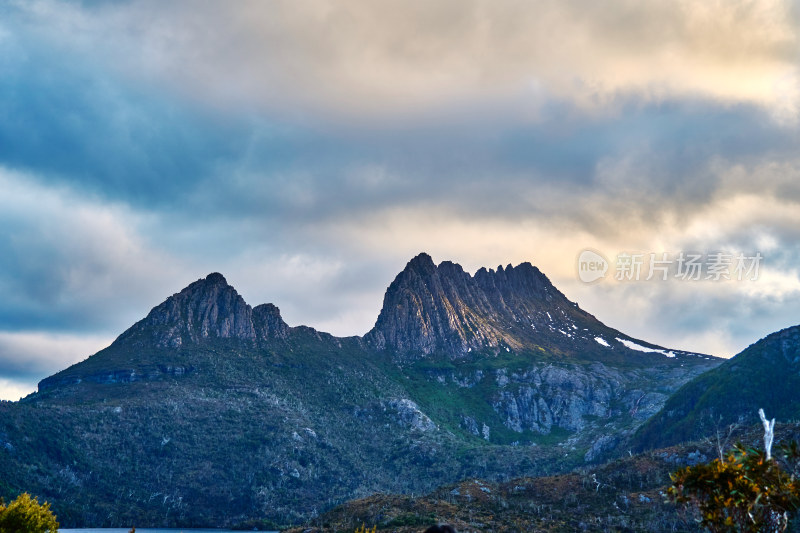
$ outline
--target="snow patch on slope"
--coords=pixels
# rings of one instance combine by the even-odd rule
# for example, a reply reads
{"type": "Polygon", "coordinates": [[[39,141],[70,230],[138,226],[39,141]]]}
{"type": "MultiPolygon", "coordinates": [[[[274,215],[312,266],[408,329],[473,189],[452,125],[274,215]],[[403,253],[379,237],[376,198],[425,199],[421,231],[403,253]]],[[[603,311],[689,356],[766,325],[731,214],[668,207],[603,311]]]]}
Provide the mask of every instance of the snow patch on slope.
{"type": "Polygon", "coordinates": [[[671,351],[661,349],[649,348],[638,344],[632,341],[624,339],[618,337],[615,339],[628,348],[632,350],[651,353],[660,353],[670,358],[674,358],[676,354],[671,351]]]}

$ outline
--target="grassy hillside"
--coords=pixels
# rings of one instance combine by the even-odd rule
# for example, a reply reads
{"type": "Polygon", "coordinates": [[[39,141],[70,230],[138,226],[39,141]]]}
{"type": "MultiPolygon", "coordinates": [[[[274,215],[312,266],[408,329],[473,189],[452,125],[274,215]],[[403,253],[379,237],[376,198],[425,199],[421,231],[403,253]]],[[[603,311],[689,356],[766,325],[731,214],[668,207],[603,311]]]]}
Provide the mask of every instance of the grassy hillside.
{"type": "Polygon", "coordinates": [[[641,449],[662,446],[714,434],[732,424],[741,423],[749,424],[758,420],[757,410],[763,407],[769,417],[784,421],[791,420],[800,420],[800,327],[796,326],[772,334],[752,345],[728,361],[688,382],[669,398],[661,411],[639,429],[634,439],[634,448],[641,449]]]}

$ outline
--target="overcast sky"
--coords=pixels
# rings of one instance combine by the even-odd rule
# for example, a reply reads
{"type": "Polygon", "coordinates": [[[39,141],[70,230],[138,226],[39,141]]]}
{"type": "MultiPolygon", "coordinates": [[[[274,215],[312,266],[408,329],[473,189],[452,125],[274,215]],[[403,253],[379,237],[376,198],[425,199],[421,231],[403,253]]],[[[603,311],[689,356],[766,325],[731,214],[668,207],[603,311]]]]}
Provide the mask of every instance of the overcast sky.
{"type": "Polygon", "coordinates": [[[373,1],[2,1],[0,10],[0,397],[14,400],[35,390],[37,381],[99,350],[168,296],[213,270],[223,273],[251,305],[273,302],[290,325],[304,324],[339,335],[362,335],[374,325],[387,286],[410,258],[422,251],[470,270],[530,260],[568,296],[612,327],[663,346],[730,356],[772,331],[800,323],[800,5],[788,0],[719,1],[439,0],[373,1]],[[682,252],[762,254],[757,280],[667,279],[615,281],[616,257],[626,252],[678,254],[682,252]],[[589,285],[577,279],[576,258],[589,247],[612,262],[606,278],[589,285]]]}

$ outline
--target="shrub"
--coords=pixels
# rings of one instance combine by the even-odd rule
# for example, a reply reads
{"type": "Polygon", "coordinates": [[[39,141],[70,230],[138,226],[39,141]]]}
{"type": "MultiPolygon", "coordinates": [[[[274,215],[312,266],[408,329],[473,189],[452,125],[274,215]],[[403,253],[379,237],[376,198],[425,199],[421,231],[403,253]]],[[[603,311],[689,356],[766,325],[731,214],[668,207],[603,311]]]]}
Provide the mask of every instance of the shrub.
{"type": "Polygon", "coordinates": [[[29,494],[23,493],[7,506],[0,501],[0,533],[57,533],[59,525],[54,514],[51,512],[49,503],[39,504],[37,499],[31,498],[29,494]]]}
{"type": "Polygon", "coordinates": [[[668,489],[669,498],[679,505],[694,512],[700,525],[712,532],[769,532],[785,530],[793,513],[800,507],[800,484],[794,475],[800,458],[796,442],[780,449],[781,460],[768,459],[764,452],[737,444],[732,452],[722,460],[717,459],[709,463],[682,468],[671,475],[673,486],[668,489]]]}

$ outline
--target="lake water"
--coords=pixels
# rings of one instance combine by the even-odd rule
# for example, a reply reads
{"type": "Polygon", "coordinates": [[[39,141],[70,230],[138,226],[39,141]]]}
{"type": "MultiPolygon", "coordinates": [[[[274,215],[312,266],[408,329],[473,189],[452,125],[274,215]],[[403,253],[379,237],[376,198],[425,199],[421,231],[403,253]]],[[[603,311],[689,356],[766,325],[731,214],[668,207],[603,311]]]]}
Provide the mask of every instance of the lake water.
{"type": "MultiPolygon", "coordinates": [[[[221,529],[163,529],[141,528],[136,528],[136,533],[223,533],[233,533],[233,530],[221,529]]],[[[60,529],[59,533],[128,533],[131,528],[87,528],[85,529],[60,529]]],[[[279,533],[277,531],[273,532],[261,532],[264,533],[279,533]]],[[[238,531],[234,533],[242,533],[242,531],[238,531]]]]}

